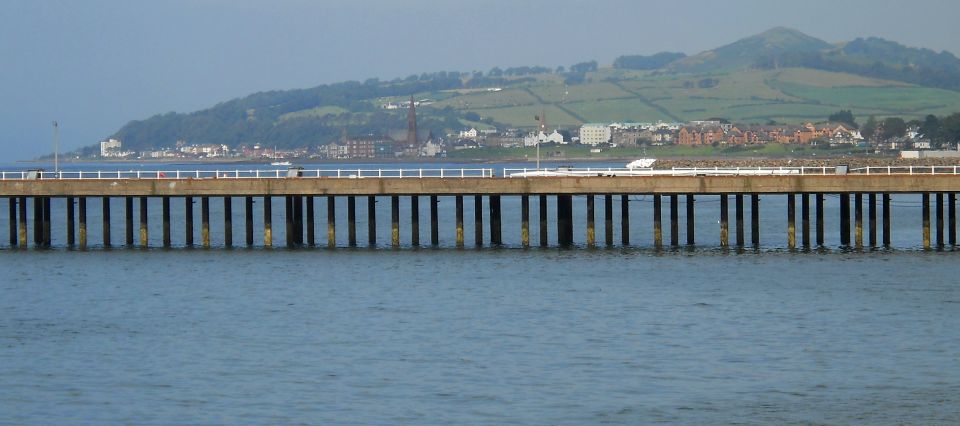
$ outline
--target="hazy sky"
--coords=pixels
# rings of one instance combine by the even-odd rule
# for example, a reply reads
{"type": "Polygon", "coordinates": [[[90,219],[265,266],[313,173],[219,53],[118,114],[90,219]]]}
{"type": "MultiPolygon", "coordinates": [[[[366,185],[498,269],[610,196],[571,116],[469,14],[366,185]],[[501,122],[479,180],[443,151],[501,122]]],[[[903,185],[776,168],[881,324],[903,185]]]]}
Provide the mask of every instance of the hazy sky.
{"type": "Polygon", "coordinates": [[[788,26],[833,43],[862,36],[879,36],[909,45],[960,53],[960,3],[953,0],[810,0],[785,2],[770,0],[678,0],[653,2],[641,0],[159,0],[4,0],[0,10],[0,163],[52,152],[52,119],[60,122],[62,151],[96,143],[130,121],[169,111],[190,112],[257,91],[309,87],[346,80],[389,79],[422,72],[487,70],[494,66],[544,65],[554,67],[591,59],[607,65],[620,54],[648,54],[666,50],[693,54],[778,26],[788,26]]]}

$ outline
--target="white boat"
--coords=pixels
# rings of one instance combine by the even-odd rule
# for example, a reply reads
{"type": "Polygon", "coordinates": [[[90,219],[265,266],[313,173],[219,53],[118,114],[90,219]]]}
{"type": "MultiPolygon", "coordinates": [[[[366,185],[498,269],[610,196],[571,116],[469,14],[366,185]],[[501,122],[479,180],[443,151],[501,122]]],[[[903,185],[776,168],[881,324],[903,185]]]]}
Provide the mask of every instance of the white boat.
{"type": "Polygon", "coordinates": [[[274,161],[270,163],[273,166],[290,166],[293,164],[289,161],[274,161]]]}

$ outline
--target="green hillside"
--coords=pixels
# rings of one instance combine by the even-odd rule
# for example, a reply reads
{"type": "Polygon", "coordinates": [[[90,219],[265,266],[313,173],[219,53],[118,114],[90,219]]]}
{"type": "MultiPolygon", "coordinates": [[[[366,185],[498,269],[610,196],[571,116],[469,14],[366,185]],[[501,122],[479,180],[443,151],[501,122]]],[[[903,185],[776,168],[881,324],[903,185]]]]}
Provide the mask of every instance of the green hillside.
{"type": "Polygon", "coordinates": [[[419,101],[418,123],[421,134],[445,135],[468,127],[533,129],[536,125],[535,116],[545,114],[549,126],[571,128],[586,122],[628,122],[683,121],[716,118],[745,123],[822,121],[838,110],[850,110],[863,123],[868,116],[913,119],[931,115],[944,116],[960,111],[960,60],[948,53],[908,47],[874,37],[833,45],[794,30],[777,28],[692,56],[666,52],[651,56],[631,55],[619,57],[610,68],[590,61],[556,69],[542,66],[493,69],[487,72],[440,72],[382,81],[346,82],[296,90],[263,92],[223,102],[205,110],[185,114],[168,113],[129,123],[112,135],[134,151],[173,146],[175,142],[223,144],[233,146],[258,144],[283,148],[312,147],[336,141],[343,136],[403,134],[406,127],[406,105],[411,97],[419,101]]]}

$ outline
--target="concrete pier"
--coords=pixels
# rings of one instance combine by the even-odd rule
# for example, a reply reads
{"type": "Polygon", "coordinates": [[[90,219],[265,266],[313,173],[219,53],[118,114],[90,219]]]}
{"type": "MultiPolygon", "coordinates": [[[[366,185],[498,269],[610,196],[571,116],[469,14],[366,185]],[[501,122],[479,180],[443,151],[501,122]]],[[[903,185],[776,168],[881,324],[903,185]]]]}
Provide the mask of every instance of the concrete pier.
{"type": "MultiPolygon", "coordinates": [[[[134,245],[134,198],[139,198],[139,247],[150,246],[148,220],[160,220],[162,247],[173,247],[172,230],[180,226],[171,214],[171,205],[184,202],[184,245],[193,246],[193,198],[201,197],[201,245],[210,247],[210,196],[223,200],[223,246],[233,247],[233,197],[244,197],[245,244],[252,247],[255,224],[254,197],[263,197],[264,246],[272,247],[272,197],[283,197],[287,245],[293,247],[316,245],[315,197],[325,197],[327,209],[327,247],[336,247],[336,197],[345,196],[349,246],[356,246],[356,196],[367,197],[368,243],[377,245],[376,197],[390,197],[390,245],[400,247],[401,235],[400,199],[410,197],[410,245],[420,246],[420,197],[430,196],[430,244],[439,246],[442,226],[438,206],[441,197],[454,197],[456,212],[456,246],[464,246],[463,197],[473,197],[474,242],[478,247],[503,245],[502,197],[519,197],[520,246],[530,247],[530,196],[539,197],[539,245],[550,246],[549,227],[556,226],[557,246],[569,246],[578,243],[593,247],[600,245],[597,224],[597,197],[603,197],[603,244],[609,248],[616,244],[614,197],[620,196],[620,245],[630,245],[630,197],[644,203],[653,198],[653,246],[663,247],[662,205],[666,196],[670,204],[670,246],[680,246],[680,203],[685,203],[685,244],[695,246],[697,196],[719,196],[719,243],[722,248],[731,245],[730,196],[734,196],[736,246],[745,245],[745,197],[751,197],[751,242],[760,247],[760,196],[787,198],[786,248],[824,246],[824,195],[839,198],[840,246],[859,248],[891,245],[891,194],[917,194],[922,198],[920,243],[926,248],[956,246],[956,192],[960,191],[959,175],[861,175],[606,177],[473,178],[361,179],[291,178],[281,179],[146,179],[0,180],[0,197],[7,198],[8,230],[8,246],[26,248],[32,231],[33,247],[43,248],[58,245],[88,247],[87,203],[91,196],[99,199],[102,209],[103,247],[111,247],[111,205],[115,198],[121,198],[124,209],[124,243],[134,245]],[[574,235],[574,207],[582,198],[586,204],[586,232],[574,235]],[[797,238],[796,196],[800,195],[800,242],[797,238]],[[549,218],[548,202],[555,202],[556,219],[549,218]],[[149,203],[154,202],[161,209],[150,219],[149,203]],[[66,229],[52,225],[65,219],[66,229]],[[65,232],[65,240],[51,234],[65,232]]],[[[513,229],[516,218],[508,216],[506,226],[513,229]]]]}

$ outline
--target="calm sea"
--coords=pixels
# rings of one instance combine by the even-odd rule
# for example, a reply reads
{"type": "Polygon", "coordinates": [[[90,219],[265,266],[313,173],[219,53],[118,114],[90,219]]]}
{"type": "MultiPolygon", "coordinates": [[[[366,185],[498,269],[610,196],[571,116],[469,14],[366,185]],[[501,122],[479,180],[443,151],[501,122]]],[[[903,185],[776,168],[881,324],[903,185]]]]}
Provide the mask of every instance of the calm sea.
{"type": "MultiPolygon", "coordinates": [[[[175,249],[114,249],[67,250],[56,243],[62,234],[55,207],[54,250],[0,250],[0,424],[202,423],[315,424],[651,424],[955,424],[960,422],[960,310],[956,251],[920,251],[919,206],[913,197],[894,197],[894,249],[855,251],[838,249],[836,200],[828,198],[827,246],[810,252],[785,250],[785,202],[777,197],[763,197],[762,247],[743,251],[718,249],[717,199],[697,199],[697,247],[659,251],[652,248],[648,199],[631,197],[631,238],[636,247],[584,248],[583,199],[576,199],[576,249],[520,249],[517,202],[504,198],[504,248],[456,249],[452,243],[452,202],[441,200],[441,248],[410,248],[406,227],[401,249],[389,249],[385,227],[377,248],[347,248],[340,222],[337,249],[183,249],[181,230],[175,230],[175,249]]],[[[361,240],[365,240],[365,217],[358,217],[361,240]]],[[[151,245],[160,233],[151,220],[151,245]]],[[[389,207],[382,205],[380,218],[389,219],[389,207]]],[[[97,241],[99,231],[91,227],[91,241],[97,241]]],[[[468,220],[468,248],[474,233],[468,220]]]]}

